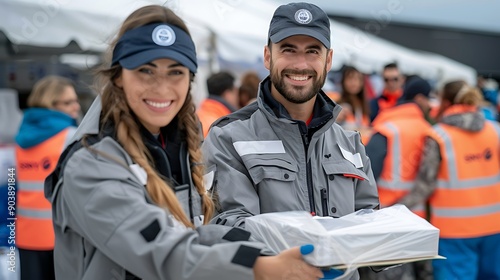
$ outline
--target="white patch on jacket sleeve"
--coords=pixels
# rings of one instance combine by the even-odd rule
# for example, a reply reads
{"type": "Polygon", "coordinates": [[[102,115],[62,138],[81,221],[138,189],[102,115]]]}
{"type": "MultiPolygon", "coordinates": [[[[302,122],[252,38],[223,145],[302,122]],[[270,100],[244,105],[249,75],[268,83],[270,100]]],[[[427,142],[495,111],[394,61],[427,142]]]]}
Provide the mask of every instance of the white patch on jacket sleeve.
{"type": "Polygon", "coordinates": [[[129,166],[132,171],[139,181],[139,182],[145,186],[147,183],[147,174],[145,170],[140,166],[137,164],[133,164],[129,166]]]}
{"type": "Polygon", "coordinates": [[[212,188],[214,179],[215,172],[213,171],[211,171],[204,175],[203,176],[203,180],[206,191],[208,191],[212,188]]]}
{"type": "Polygon", "coordinates": [[[339,145],[339,147],[344,158],[353,164],[357,168],[361,168],[364,166],[360,155],[359,153],[353,154],[350,152],[344,149],[339,145]]]}
{"type": "Polygon", "coordinates": [[[281,153],[285,153],[285,150],[281,140],[277,140],[275,141],[242,141],[234,142],[233,145],[240,156],[251,154],[264,154],[281,153]]]}

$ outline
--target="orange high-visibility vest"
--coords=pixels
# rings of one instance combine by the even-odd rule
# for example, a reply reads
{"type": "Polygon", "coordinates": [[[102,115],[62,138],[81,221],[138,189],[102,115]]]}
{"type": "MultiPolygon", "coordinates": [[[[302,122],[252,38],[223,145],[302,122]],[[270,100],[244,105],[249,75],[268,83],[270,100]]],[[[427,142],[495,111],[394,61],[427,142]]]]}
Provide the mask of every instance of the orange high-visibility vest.
{"type": "Polygon", "coordinates": [[[360,132],[362,143],[367,144],[372,134],[370,132],[371,129],[370,124],[370,119],[368,115],[357,115],[350,111],[351,110],[346,110],[346,116],[344,121],[342,125],[345,128],[351,130],[355,130],[360,132]],[[364,131],[359,131],[361,129],[362,128],[364,128],[364,131]]]}
{"type": "Polygon", "coordinates": [[[230,109],[220,102],[216,100],[207,98],[202,103],[197,111],[198,118],[202,124],[203,132],[203,136],[206,137],[210,128],[211,124],[219,118],[227,115],[231,113],[230,109]]]}
{"type": "MultiPolygon", "coordinates": [[[[374,131],[379,133],[387,138],[387,152],[381,174],[377,181],[380,202],[382,207],[389,206],[397,202],[411,190],[414,186],[419,167],[425,139],[429,132],[431,126],[425,119],[422,111],[415,103],[408,103],[383,111],[374,121],[374,131]]],[[[426,217],[425,212],[424,201],[420,204],[410,209],[422,218],[426,217]]]]}
{"type": "MultiPolygon", "coordinates": [[[[431,210],[431,223],[440,229],[440,238],[470,238],[500,233],[500,126],[496,123],[487,121],[483,129],[478,132],[465,131],[456,127],[443,124],[436,125],[431,137],[439,143],[442,160],[439,169],[437,187],[430,200],[431,210]]],[[[467,106],[454,106],[453,110],[447,110],[445,113],[467,111],[467,106]]]]}
{"type": "Polygon", "coordinates": [[[33,250],[52,250],[54,247],[54,234],[52,221],[51,206],[49,202],[44,196],[44,183],[45,179],[54,169],[63,150],[68,133],[68,129],[65,129],[47,140],[33,147],[26,149],[16,146],[17,196],[17,211],[16,215],[17,219],[16,228],[16,246],[22,249],[33,250]]]}
{"type": "Polygon", "coordinates": [[[356,115],[349,111],[346,114],[346,119],[345,117],[344,124],[348,127],[366,127],[370,126],[370,120],[368,115],[364,115],[360,116],[362,118],[357,118],[356,115]]]}

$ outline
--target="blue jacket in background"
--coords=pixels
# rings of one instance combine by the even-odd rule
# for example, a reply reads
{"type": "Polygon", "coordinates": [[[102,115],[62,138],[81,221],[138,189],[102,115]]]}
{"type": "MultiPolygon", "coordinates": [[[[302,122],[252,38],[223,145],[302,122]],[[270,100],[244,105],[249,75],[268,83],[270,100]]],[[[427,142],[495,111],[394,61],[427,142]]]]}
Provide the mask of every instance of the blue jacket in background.
{"type": "Polygon", "coordinates": [[[15,141],[21,148],[26,149],[37,145],[45,141],[65,129],[72,126],[76,127],[76,120],[64,113],[50,109],[40,108],[31,108],[26,110],[20,127],[19,132],[15,138],[15,141]]]}

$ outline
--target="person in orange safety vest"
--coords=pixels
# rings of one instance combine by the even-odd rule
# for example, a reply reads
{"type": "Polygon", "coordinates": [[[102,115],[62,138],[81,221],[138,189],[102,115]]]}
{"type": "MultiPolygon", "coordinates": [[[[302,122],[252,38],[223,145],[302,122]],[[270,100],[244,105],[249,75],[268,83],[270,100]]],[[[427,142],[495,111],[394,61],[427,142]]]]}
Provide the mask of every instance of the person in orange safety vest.
{"type": "MultiPolygon", "coordinates": [[[[406,204],[400,200],[414,187],[425,139],[431,129],[431,125],[426,119],[426,115],[430,109],[429,98],[431,87],[427,81],[417,76],[413,76],[407,83],[399,104],[380,113],[372,123],[374,133],[366,147],[366,151],[371,160],[373,173],[377,183],[381,207],[386,207],[398,203],[406,204]]],[[[370,279],[402,279],[410,275],[411,279],[423,274],[432,274],[432,267],[430,262],[416,262],[418,263],[407,264],[385,271],[376,274],[366,269],[360,269],[361,276],[370,279]]],[[[411,205],[405,205],[422,218],[426,218],[425,201],[420,201],[411,205]]]]}
{"type": "Polygon", "coordinates": [[[45,199],[43,190],[45,178],[52,172],[56,165],[60,155],[76,130],[76,120],[80,113],[80,107],[76,93],[71,81],[65,78],[57,76],[49,76],[42,79],[35,84],[32,92],[28,98],[29,109],[25,110],[23,120],[16,138],[17,203],[15,243],[20,253],[21,280],[55,279],[53,258],[54,240],[51,209],[49,201],[45,199]]]}
{"type": "Polygon", "coordinates": [[[423,201],[429,198],[431,214],[430,222],[440,230],[439,254],[447,258],[447,260],[433,260],[435,279],[500,279],[500,197],[500,127],[497,122],[486,120],[478,108],[483,98],[477,89],[467,85],[464,81],[455,81],[445,84],[441,94],[441,104],[438,114],[438,123],[431,132],[425,143],[424,152],[415,188],[411,193],[415,196],[419,195],[423,201]]]}
{"type": "Polygon", "coordinates": [[[238,89],[235,85],[235,79],[233,75],[227,72],[220,72],[212,75],[207,79],[207,87],[209,95],[201,104],[197,111],[198,118],[199,118],[202,125],[203,132],[203,136],[206,137],[212,123],[221,117],[225,116],[233,112],[239,108],[239,94],[238,89]]]}
{"type": "MultiPolygon", "coordinates": [[[[372,168],[377,182],[381,206],[385,207],[398,203],[401,198],[408,193],[415,183],[415,180],[420,163],[425,138],[429,133],[431,126],[426,120],[425,116],[429,110],[429,96],[431,88],[428,82],[419,77],[414,77],[407,85],[400,104],[381,113],[372,123],[374,134],[367,145],[366,149],[372,163],[372,168]]],[[[420,204],[408,207],[421,217],[425,217],[424,206],[421,202],[420,204]]]]}

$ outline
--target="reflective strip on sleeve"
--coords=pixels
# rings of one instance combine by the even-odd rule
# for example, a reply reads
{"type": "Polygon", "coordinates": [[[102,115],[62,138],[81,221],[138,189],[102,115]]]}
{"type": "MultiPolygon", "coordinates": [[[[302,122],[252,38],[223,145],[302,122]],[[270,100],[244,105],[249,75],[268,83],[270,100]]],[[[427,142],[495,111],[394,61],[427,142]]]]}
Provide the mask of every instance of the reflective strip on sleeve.
{"type": "Polygon", "coordinates": [[[449,177],[449,182],[451,186],[454,186],[459,185],[459,181],[457,171],[457,162],[453,147],[453,144],[447,132],[438,124],[438,125],[433,126],[435,130],[442,139],[444,143],[445,153],[448,160],[448,166],[447,166],[449,177]]]}
{"type": "Polygon", "coordinates": [[[44,189],[44,183],[42,182],[33,182],[19,181],[18,180],[17,185],[18,190],[25,191],[43,191],[44,189]]]}
{"type": "Polygon", "coordinates": [[[437,217],[444,218],[458,218],[477,217],[500,212],[500,203],[496,203],[496,204],[484,206],[475,207],[461,208],[453,208],[437,207],[433,207],[433,215],[437,217]]]}
{"type": "Polygon", "coordinates": [[[285,149],[281,140],[274,141],[238,141],[233,143],[234,148],[240,156],[251,154],[272,154],[285,153],[285,149]]]}
{"type": "Polygon", "coordinates": [[[39,210],[22,208],[18,208],[16,214],[23,217],[24,218],[43,219],[51,219],[52,217],[52,211],[50,210],[39,210]]]}

